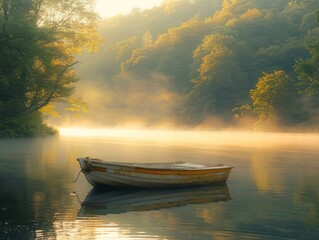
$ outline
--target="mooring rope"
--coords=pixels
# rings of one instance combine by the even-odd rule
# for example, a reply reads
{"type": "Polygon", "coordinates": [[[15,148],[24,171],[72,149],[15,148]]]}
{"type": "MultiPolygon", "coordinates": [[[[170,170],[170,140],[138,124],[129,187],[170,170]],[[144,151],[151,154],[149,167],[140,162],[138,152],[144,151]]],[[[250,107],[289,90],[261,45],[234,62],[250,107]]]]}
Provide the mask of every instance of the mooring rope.
{"type": "Polygon", "coordinates": [[[81,173],[82,172],[84,171],[81,169],[78,174],[75,180],[71,181],[75,183],[75,181],[76,183],[81,173]]]}

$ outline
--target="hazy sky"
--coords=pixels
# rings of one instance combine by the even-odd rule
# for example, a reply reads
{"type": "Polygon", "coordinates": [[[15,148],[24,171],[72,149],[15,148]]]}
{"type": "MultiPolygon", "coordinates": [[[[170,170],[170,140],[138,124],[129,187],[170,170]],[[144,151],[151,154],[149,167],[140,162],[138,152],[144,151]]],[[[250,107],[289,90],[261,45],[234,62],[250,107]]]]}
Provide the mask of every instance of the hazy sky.
{"type": "Polygon", "coordinates": [[[160,5],[163,1],[164,0],[95,0],[96,4],[96,8],[97,12],[102,16],[100,17],[109,17],[114,16],[120,14],[124,14],[128,13],[134,8],[146,9],[151,7],[160,5]]]}

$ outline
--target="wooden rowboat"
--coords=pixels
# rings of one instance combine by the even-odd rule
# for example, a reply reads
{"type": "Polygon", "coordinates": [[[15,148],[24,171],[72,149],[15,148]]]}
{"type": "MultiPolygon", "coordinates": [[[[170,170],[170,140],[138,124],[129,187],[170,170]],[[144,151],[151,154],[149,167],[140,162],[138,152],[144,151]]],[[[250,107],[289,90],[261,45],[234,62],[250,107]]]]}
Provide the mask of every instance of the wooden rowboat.
{"type": "Polygon", "coordinates": [[[183,162],[163,163],[134,163],[112,162],[87,157],[85,158],[78,158],[81,169],[89,183],[94,186],[101,185],[120,187],[162,188],[173,187],[189,187],[202,185],[223,183],[227,181],[229,175],[232,167],[223,165],[211,166],[211,167],[203,165],[183,162]]]}

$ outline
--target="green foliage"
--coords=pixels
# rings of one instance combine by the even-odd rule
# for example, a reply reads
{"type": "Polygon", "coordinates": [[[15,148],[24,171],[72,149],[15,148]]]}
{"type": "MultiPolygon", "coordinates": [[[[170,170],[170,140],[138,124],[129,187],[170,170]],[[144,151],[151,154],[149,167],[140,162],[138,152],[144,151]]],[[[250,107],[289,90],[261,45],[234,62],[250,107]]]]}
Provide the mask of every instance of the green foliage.
{"type": "Polygon", "coordinates": [[[43,136],[58,135],[58,131],[43,123],[41,115],[38,111],[30,114],[21,115],[17,117],[6,118],[0,122],[0,137],[7,137],[11,138],[20,137],[28,137],[43,136]]]}
{"type": "Polygon", "coordinates": [[[283,121],[287,121],[291,119],[293,109],[296,108],[293,100],[296,95],[295,92],[294,82],[291,80],[285,72],[281,70],[277,70],[270,74],[264,73],[262,77],[258,81],[254,89],[250,90],[250,96],[252,100],[253,107],[253,111],[257,113],[259,118],[259,122],[270,121],[275,120],[277,121],[279,117],[283,121]]]}
{"type": "MultiPolygon", "coordinates": [[[[314,39],[318,39],[319,29],[316,17],[319,2],[315,0],[302,0],[298,1],[282,0],[274,1],[262,0],[211,1],[207,0],[181,1],[167,1],[158,7],[144,11],[135,11],[128,15],[105,19],[100,23],[100,31],[106,40],[104,49],[90,58],[84,58],[87,62],[85,66],[89,71],[80,70],[85,78],[94,79],[97,86],[112,93],[124,88],[128,99],[136,97],[133,93],[134,85],[142,86],[145,95],[151,95],[158,91],[158,79],[166,79],[161,82],[164,89],[177,95],[180,100],[174,106],[174,114],[168,116],[162,115],[163,119],[178,117],[178,124],[183,123],[194,125],[198,124],[212,116],[217,117],[227,124],[234,124],[233,120],[244,116],[257,117],[260,121],[273,120],[285,125],[302,124],[315,117],[316,99],[312,96],[318,96],[318,44],[314,39]],[[289,88],[289,94],[282,94],[289,88]],[[309,43],[309,53],[305,46],[309,43]],[[265,96],[261,94],[261,88],[265,92],[265,96]],[[261,71],[270,73],[262,75],[261,71]],[[154,90],[150,86],[157,86],[154,90]],[[305,95],[311,95],[311,99],[305,95]]],[[[123,99],[115,98],[112,108],[119,105],[119,111],[124,108],[123,99]]],[[[138,110],[141,104],[136,104],[135,108],[142,120],[144,112],[138,110]]],[[[103,107],[108,105],[102,102],[103,107]]]]}
{"type": "Polygon", "coordinates": [[[308,59],[299,59],[296,64],[295,67],[297,73],[298,73],[300,92],[306,95],[313,96],[319,96],[319,40],[317,40],[310,44],[308,48],[310,53],[310,58],[308,59]]]}
{"type": "Polygon", "coordinates": [[[68,103],[73,90],[73,84],[77,79],[73,67],[76,63],[74,55],[80,53],[82,49],[94,50],[99,43],[94,26],[97,20],[96,16],[92,11],[91,0],[79,0],[75,1],[67,0],[60,1],[38,0],[25,1],[21,0],[0,1],[0,42],[1,46],[0,53],[0,113],[2,117],[0,124],[2,132],[6,132],[6,128],[11,129],[7,134],[14,136],[30,136],[45,133],[54,133],[42,124],[41,119],[32,117],[40,115],[38,111],[50,103],[63,102],[68,103]],[[33,120],[37,123],[35,126],[33,120]]]}

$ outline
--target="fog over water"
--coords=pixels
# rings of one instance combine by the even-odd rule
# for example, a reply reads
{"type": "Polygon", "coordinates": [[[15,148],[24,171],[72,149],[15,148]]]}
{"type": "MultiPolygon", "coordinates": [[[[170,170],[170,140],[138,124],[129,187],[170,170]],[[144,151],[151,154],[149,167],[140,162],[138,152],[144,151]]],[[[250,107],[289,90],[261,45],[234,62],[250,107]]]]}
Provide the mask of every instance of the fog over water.
{"type": "Polygon", "coordinates": [[[262,148],[283,148],[288,147],[290,148],[319,147],[319,134],[311,133],[282,133],[260,132],[228,131],[202,131],[190,130],[186,131],[178,130],[159,130],[135,129],[115,128],[111,129],[103,128],[59,128],[61,136],[74,136],[84,138],[102,138],[104,137],[114,139],[146,142],[150,142],[158,144],[175,145],[194,147],[206,147],[219,145],[231,147],[262,148]]]}
{"type": "Polygon", "coordinates": [[[319,134],[311,134],[197,131],[171,131],[167,130],[62,128],[60,137],[32,139],[0,139],[0,146],[0,230],[0,238],[7,239],[172,239],[316,239],[319,233],[318,191],[319,147],[319,134]],[[234,167],[225,186],[209,186],[205,188],[170,191],[124,190],[119,189],[95,191],[81,173],[76,183],[72,182],[81,170],[75,158],[86,156],[94,157],[117,162],[162,162],[183,161],[209,165],[226,164],[234,167]]]}

